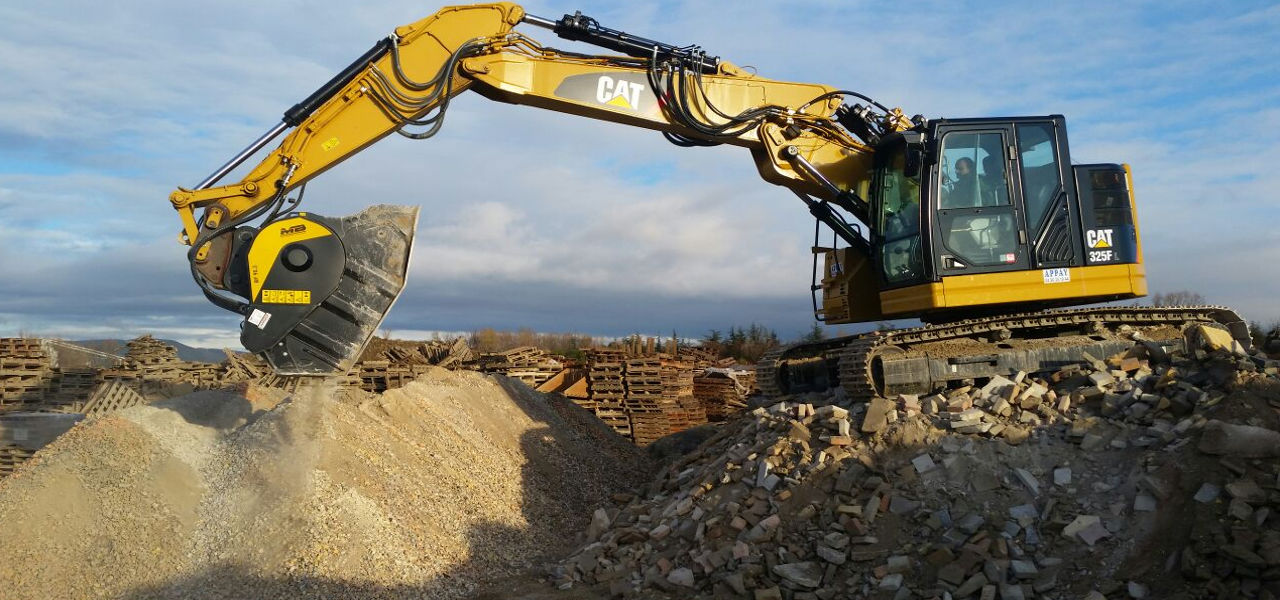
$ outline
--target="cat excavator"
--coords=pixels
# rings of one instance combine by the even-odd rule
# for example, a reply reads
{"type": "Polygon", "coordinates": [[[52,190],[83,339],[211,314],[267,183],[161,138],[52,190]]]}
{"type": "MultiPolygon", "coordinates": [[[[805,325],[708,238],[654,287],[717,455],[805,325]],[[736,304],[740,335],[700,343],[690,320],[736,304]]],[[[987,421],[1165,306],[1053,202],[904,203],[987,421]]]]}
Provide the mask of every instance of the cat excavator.
{"type": "Polygon", "coordinates": [[[1221,307],[1074,307],[1142,297],[1147,291],[1130,169],[1124,164],[1071,164],[1063,116],[928,119],[885,106],[862,93],[823,85],[767,79],[693,45],[677,46],[613,30],[578,12],[555,20],[529,14],[513,3],[445,7],[433,15],[397,29],[284,114],[281,121],[193,188],[179,188],[169,197],[180,218],[192,276],[211,303],[243,316],[241,342],[283,375],[326,375],[348,371],[405,287],[418,209],[383,204],[340,219],[297,210],[307,182],[392,133],[423,140],[441,130],[452,98],[471,90],[485,98],[660,131],[676,147],[737,146],[746,149],[764,181],[787,188],[815,219],[811,295],[815,319],[831,325],[918,318],[924,325],[785,347],[764,357],[756,377],[763,392],[776,395],[837,386],[858,397],[921,392],[958,382],[1020,371],[1037,371],[1112,353],[1138,334],[1159,337],[1202,323],[1227,330],[1247,348],[1248,329],[1236,313],[1221,307]],[[516,28],[549,30],[561,38],[602,48],[608,55],[559,50],[539,42],[516,28]],[[218,182],[283,135],[282,140],[237,183],[218,182]]]}

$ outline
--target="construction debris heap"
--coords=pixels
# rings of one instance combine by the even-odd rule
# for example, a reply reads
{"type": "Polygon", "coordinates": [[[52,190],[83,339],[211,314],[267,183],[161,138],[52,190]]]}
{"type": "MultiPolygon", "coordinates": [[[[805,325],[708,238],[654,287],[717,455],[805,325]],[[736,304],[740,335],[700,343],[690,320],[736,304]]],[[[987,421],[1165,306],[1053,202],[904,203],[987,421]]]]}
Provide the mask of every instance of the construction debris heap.
{"type": "Polygon", "coordinates": [[[593,586],[619,597],[641,592],[701,597],[805,600],[843,598],[1258,598],[1280,598],[1280,435],[1277,362],[1246,354],[1222,331],[1200,326],[1187,334],[1189,346],[1141,341],[1126,353],[1038,377],[1022,373],[929,396],[851,401],[838,392],[794,397],[728,423],[710,440],[666,469],[646,490],[597,508],[583,544],[551,574],[560,587],[593,586]]]}

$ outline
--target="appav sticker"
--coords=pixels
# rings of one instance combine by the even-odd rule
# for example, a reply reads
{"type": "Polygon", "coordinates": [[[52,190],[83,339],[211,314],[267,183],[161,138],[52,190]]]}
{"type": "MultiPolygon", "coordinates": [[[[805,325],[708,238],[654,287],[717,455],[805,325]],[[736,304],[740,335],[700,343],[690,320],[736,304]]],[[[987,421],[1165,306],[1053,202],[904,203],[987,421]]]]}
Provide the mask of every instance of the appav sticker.
{"type": "Polygon", "coordinates": [[[264,329],[271,316],[270,314],[255,308],[248,317],[247,321],[260,329],[264,329]]]}
{"type": "Polygon", "coordinates": [[[1070,272],[1069,268],[1054,268],[1050,269],[1042,269],[1043,281],[1046,284],[1070,282],[1070,272]]]}

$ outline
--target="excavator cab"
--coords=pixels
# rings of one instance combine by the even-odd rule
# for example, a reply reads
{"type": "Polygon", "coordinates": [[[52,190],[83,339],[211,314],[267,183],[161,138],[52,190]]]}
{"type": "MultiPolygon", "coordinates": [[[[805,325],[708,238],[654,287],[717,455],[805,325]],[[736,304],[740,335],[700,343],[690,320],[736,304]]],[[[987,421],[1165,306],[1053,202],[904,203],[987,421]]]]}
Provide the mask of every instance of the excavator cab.
{"type": "MultiPolygon", "coordinates": [[[[934,120],[925,127],[889,135],[877,145],[871,197],[871,254],[862,258],[876,274],[873,284],[833,290],[834,279],[824,282],[824,308],[858,304],[879,306],[875,315],[819,310],[819,317],[830,324],[913,317],[928,321],[948,321],[979,316],[1139,297],[1147,292],[1127,166],[1112,164],[1071,165],[1063,116],[1034,117],[934,120]],[[833,301],[842,294],[860,294],[857,300],[833,301]]],[[[853,272],[859,257],[841,257],[833,249],[826,261],[842,272],[853,272]]]]}

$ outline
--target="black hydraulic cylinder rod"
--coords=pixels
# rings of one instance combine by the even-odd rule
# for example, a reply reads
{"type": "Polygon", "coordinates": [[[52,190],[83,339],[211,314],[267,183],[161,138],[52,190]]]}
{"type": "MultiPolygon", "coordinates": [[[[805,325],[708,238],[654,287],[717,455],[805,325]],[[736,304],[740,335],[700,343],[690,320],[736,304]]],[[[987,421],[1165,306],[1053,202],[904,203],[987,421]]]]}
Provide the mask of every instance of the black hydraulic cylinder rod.
{"type": "Polygon", "coordinates": [[[281,122],[265,133],[212,174],[205,178],[195,189],[206,189],[244,162],[247,158],[258,151],[289,127],[296,127],[321,105],[328,100],[352,80],[372,62],[382,57],[396,41],[390,36],[381,40],[359,58],[306,98],[285,112],[281,122]]]}
{"type": "Polygon", "coordinates": [[[395,40],[390,36],[379,41],[369,50],[305,99],[292,107],[284,113],[283,121],[290,126],[297,126],[304,120],[316,109],[349,83],[372,62],[380,58],[389,51],[395,40]]]}
{"type": "Polygon", "coordinates": [[[718,69],[719,57],[710,57],[703,54],[696,54],[688,49],[632,35],[602,26],[594,19],[577,11],[574,15],[567,14],[557,21],[531,15],[525,15],[524,22],[551,29],[560,37],[574,41],[581,41],[613,50],[638,58],[651,58],[656,51],[659,57],[668,56],[677,56],[696,60],[703,73],[715,73],[718,69]]]}

